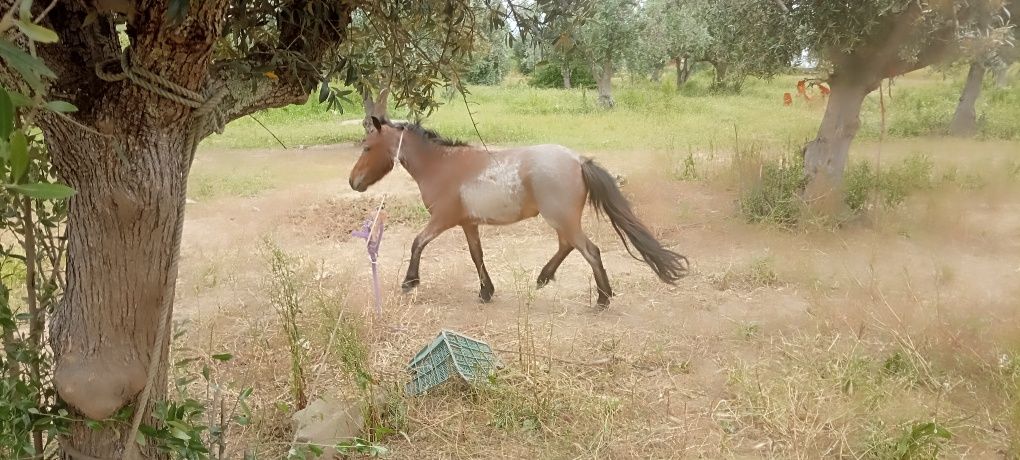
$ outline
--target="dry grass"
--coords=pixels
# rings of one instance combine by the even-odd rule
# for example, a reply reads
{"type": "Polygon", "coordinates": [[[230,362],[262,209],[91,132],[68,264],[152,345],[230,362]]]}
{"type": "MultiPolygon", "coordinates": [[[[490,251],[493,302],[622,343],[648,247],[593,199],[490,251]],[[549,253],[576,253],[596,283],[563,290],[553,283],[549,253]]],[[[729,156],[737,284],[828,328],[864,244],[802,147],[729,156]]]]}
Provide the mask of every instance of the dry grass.
{"type": "MultiPolygon", "coordinates": [[[[930,142],[912,141],[883,150],[883,164],[895,164],[920,150],[933,161],[931,185],[910,192],[897,207],[875,206],[838,226],[808,225],[787,229],[750,225],[740,218],[734,199],[740,184],[725,153],[694,152],[688,177],[678,181],[671,170],[649,172],[625,168],[633,159],[606,159],[627,175],[626,191],[657,235],[693,258],[695,271],[677,286],[665,286],[625,255],[608,226],[586,219],[619,294],[610,311],[593,314],[589,269],[579,257],[568,259],[553,286],[534,291],[535,272],[551,255],[556,243],[542,222],[483,231],[486,259],[498,289],[494,305],[474,304],[476,280],[460,234],[443,236],[429,247],[423,260],[423,287],[409,296],[397,294],[404,256],[423,215],[411,192],[388,195],[390,219],[384,250],[384,315],[371,317],[361,246],[348,237],[378,200],[347,195],[294,202],[266,218],[289,222],[275,233],[296,263],[294,282],[303,294],[295,325],[302,332],[308,395],[380,398],[371,416],[371,439],[389,449],[391,458],[929,458],[937,447],[943,457],[1010,457],[1020,454],[1020,342],[1018,332],[1020,249],[1014,236],[1020,227],[1017,178],[1006,166],[1016,146],[988,145],[990,161],[976,164],[950,147],[973,149],[972,144],[950,142],[943,153],[930,142]],[[403,365],[443,327],[484,339],[496,347],[507,368],[476,388],[452,385],[420,397],[406,397],[399,390],[408,377],[403,365]]],[[[231,392],[252,386],[253,424],[231,433],[228,445],[231,459],[249,450],[266,459],[285,456],[293,438],[288,335],[255,282],[269,276],[269,267],[204,254],[187,258],[183,277],[190,307],[218,299],[220,310],[203,309],[184,340],[207,353],[232,352],[236,358],[216,370],[231,392]]]]}

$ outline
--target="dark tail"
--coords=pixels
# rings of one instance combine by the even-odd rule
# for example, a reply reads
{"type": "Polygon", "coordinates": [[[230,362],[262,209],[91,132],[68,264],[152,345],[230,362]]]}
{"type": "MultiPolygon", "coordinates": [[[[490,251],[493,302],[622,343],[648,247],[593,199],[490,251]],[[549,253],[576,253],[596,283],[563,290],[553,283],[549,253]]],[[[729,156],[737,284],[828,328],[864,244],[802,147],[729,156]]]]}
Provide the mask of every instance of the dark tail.
{"type": "Polygon", "coordinates": [[[626,199],[620,191],[614,177],[591,159],[585,159],[581,167],[583,179],[588,189],[590,203],[597,213],[607,215],[614,229],[621,239],[628,251],[635,259],[642,260],[650,266],[662,281],[673,284],[688,272],[689,263],[686,257],[663,247],[655,238],[647,227],[637,218],[626,199]],[[637,257],[631,249],[632,245],[642,257],[637,257]]]}

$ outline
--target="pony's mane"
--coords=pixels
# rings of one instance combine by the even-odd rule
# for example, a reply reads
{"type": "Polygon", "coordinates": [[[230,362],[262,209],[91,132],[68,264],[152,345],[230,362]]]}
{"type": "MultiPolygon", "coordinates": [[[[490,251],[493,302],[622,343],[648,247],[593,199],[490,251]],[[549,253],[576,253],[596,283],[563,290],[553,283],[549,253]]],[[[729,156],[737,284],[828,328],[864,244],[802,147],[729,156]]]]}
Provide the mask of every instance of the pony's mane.
{"type": "Polygon", "coordinates": [[[423,127],[421,124],[408,122],[402,123],[393,123],[388,120],[384,120],[384,123],[392,127],[410,131],[437,145],[449,147],[459,147],[468,146],[468,143],[455,139],[451,139],[445,138],[434,131],[423,127]]]}

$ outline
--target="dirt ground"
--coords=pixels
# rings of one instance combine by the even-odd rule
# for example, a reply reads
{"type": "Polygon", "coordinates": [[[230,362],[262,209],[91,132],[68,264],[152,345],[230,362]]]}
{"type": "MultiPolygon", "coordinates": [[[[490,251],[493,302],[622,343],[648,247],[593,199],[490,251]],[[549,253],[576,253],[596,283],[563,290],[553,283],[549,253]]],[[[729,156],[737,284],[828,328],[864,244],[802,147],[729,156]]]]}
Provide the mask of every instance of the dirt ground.
{"type": "MultiPolygon", "coordinates": [[[[631,151],[596,156],[609,170],[626,176],[625,192],[664,243],[691,258],[693,272],[675,286],[663,285],[643,263],[630,258],[608,224],[586,214],[588,232],[601,249],[616,295],[608,311],[595,311],[591,270],[576,252],[565,261],[553,283],[537,292],[533,287],[538,272],[557,248],[555,234],[540,218],[507,227],[483,227],[482,242],[497,294],[490,305],[477,302],[477,278],[461,231],[448,231],[424,250],[421,286],[411,295],[398,293],[411,242],[424,220],[412,179],[399,169],[362,195],[350,190],[346,178],[359,150],[343,144],[295,150],[202,151],[194,171],[215,183],[218,174],[269,177],[266,185],[243,196],[212,193],[188,206],[175,321],[187,325],[190,341],[213,352],[226,347],[236,356],[226,371],[234,384],[255,386],[263,408],[286,398],[287,362],[274,312],[263,290],[268,268],[259,243],[268,238],[315,269],[314,281],[343,294],[344,303],[327,306],[357,317],[365,324],[373,369],[380,381],[401,382],[405,362],[444,328],[488,340],[512,373],[506,395],[467,397],[453,390],[405,400],[407,425],[383,442],[393,458],[821,458],[884,458],[904,443],[925,444],[901,435],[932,420],[953,433],[941,452],[949,457],[1004,458],[1016,454],[1006,388],[1020,330],[1020,196],[1015,185],[993,183],[980,189],[933,190],[911,198],[899,211],[860,219],[837,229],[782,230],[747,224],[735,213],[736,188],[721,181],[680,181],[672,178],[673,159],[631,151]],[[372,318],[369,267],[363,241],[349,237],[385,195],[390,218],[380,257],[384,296],[384,317],[372,318]]],[[[274,453],[287,441],[286,417],[266,408],[259,426],[239,432],[236,445],[274,453]]],[[[351,394],[329,360],[312,370],[312,394],[351,394]]],[[[956,162],[972,146],[903,142],[886,150],[889,156],[939,145],[936,164],[956,162]]],[[[988,144],[988,159],[1019,158],[1017,144],[988,144]]]]}

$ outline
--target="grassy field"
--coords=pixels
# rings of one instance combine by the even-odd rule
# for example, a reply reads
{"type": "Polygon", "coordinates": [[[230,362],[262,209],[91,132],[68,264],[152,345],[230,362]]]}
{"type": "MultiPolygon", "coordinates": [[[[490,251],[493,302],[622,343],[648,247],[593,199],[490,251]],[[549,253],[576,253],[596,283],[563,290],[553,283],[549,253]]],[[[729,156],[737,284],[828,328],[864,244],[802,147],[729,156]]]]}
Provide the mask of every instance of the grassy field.
{"type": "MultiPolygon", "coordinates": [[[[426,125],[448,136],[475,142],[479,140],[466,109],[470,105],[481,137],[488,144],[514,145],[558,142],[583,151],[675,151],[732,147],[736,125],[740,136],[774,147],[799,146],[814,136],[824,105],[820,99],[808,102],[798,99],[793,107],[782,106],[783,93],[795,93],[796,81],[804,76],[781,76],[769,81],[750,79],[740,94],[714,94],[709,90],[710,76],[701,72],[678,93],[668,77],[660,84],[618,79],[615,95],[618,106],[610,112],[596,107],[593,90],[532,89],[520,78],[498,87],[471,87],[467,105],[458,93],[427,120],[426,125]]],[[[961,76],[926,73],[901,77],[892,85],[892,96],[887,100],[888,134],[893,137],[910,137],[940,134],[949,124],[962,83],[961,76]]],[[[319,103],[276,109],[255,115],[288,146],[353,142],[363,137],[359,125],[340,126],[340,120],[363,118],[360,106],[347,106],[343,114],[327,112],[319,103]]],[[[979,104],[983,139],[1020,139],[1020,86],[1003,89],[988,88],[979,104]]],[[[271,135],[250,119],[241,119],[230,125],[224,135],[209,137],[204,146],[223,148],[272,147],[276,144],[271,135]]],[[[880,100],[876,92],[865,103],[860,139],[877,140],[880,130],[880,100]]],[[[405,114],[394,108],[392,118],[403,118],[405,114]]]]}
{"type": "MultiPolygon", "coordinates": [[[[460,232],[450,231],[429,245],[422,260],[422,287],[407,296],[398,291],[411,241],[427,219],[413,181],[399,169],[364,194],[350,192],[346,176],[357,156],[361,127],[339,125],[362,114],[352,106],[343,114],[327,113],[317,104],[273,110],[255,116],[293,149],[282,150],[257,123],[243,118],[204,143],[192,175],[176,314],[175,379],[194,375],[200,381],[174,389],[220,409],[239,395],[248,394],[249,424],[231,428],[224,441],[228,458],[301,458],[291,418],[304,398],[329,397],[364,403],[365,445],[344,448],[355,458],[383,446],[389,458],[860,458],[865,459],[1020,458],[1020,126],[1020,84],[986,91],[979,105],[982,132],[978,140],[940,137],[954,110],[961,75],[915,74],[896,80],[887,106],[888,138],[880,143],[879,95],[869,96],[850,174],[852,215],[836,223],[813,220],[787,192],[800,175],[789,154],[813,136],[824,108],[818,101],[782,107],[782,94],[795,91],[796,76],[749,82],[741,95],[710,95],[705,74],[678,93],[669,85],[619,80],[616,110],[595,109],[592,92],[531,89],[513,81],[499,87],[474,87],[469,98],[484,141],[498,145],[557,142],[591,154],[627,179],[623,190],[658,237],[692,259],[694,271],[674,287],[661,284],[643,264],[630,258],[608,225],[587,214],[584,225],[601,250],[618,296],[605,313],[592,310],[591,272],[577,254],[567,258],[554,283],[537,291],[533,281],[558,244],[541,219],[481,231],[487,262],[498,292],[492,305],[476,303],[477,278],[460,232]],[[497,349],[506,369],[476,388],[450,387],[415,398],[402,393],[406,361],[445,328],[485,339],[497,349]],[[390,219],[380,255],[384,314],[374,317],[364,242],[350,236],[385,196],[390,219]],[[234,358],[223,363],[208,356],[230,352],[234,358]]],[[[478,143],[462,100],[453,99],[425,122],[440,133],[478,143]]]]}

